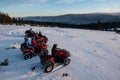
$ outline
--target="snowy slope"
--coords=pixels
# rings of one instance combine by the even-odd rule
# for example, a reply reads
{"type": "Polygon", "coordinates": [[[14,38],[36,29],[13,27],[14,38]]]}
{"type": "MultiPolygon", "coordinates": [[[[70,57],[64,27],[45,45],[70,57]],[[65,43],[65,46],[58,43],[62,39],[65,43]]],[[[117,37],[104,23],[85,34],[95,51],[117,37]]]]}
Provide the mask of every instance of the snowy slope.
{"type": "Polygon", "coordinates": [[[4,66],[0,66],[0,80],[120,80],[120,35],[113,32],[95,31],[88,30],[72,29],[53,28],[41,27],[33,27],[34,32],[35,31],[39,31],[40,30],[43,34],[47,36],[49,40],[48,45],[50,51],[51,49],[51,48],[54,43],[57,43],[60,48],[62,48],[66,49],[70,51],[72,56],[70,65],[67,66],[57,71],[52,73],[45,76],[43,76],[40,61],[38,57],[35,57],[29,60],[24,60],[23,57],[22,53],[19,48],[20,48],[20,44],[24,41],[24,31],[30,28],[30,26],[25,26],[5,25],[0,25],[0,61],[1,63],[4,59],[8,58],[9,62],[9,65],[5,67],[4,66]],[[33,66],[37,66],[37,70],[33,72],[31,70],[32,65],[33,66]],[[67,73],[70,75],[66,77],[62,77],[63,73],[67,73]],[[11,49],[5,50],[7,49],[4,49],[10,47],[16,47],[16,49],[11,49]]]}

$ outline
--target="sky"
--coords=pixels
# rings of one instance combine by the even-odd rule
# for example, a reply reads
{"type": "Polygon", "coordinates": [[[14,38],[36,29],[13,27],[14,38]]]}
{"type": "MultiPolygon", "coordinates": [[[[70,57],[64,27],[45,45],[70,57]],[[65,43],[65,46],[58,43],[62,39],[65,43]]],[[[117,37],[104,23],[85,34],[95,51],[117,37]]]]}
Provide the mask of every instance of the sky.
{"type": "Polygon", "coordinates": [[[68,14],[75,14],[92,13],[96,12],[101,13],[107,13],[120,12],[120,0],[0,0],[0,11],[6,13],[7,13],[12,17],[17,17],[34,16],[54,16],[68,14]]]}

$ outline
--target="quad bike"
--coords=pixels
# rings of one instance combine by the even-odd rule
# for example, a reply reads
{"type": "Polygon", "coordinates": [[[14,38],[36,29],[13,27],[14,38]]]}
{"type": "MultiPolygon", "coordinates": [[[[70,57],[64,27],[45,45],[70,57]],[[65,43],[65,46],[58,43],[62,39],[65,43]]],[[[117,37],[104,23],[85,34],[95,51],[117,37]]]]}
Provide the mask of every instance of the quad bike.
{"type": "Polygon", "coordinates": [[[27,48],[23,50],[24,59],[26,59],[24,60],[30,59],[34,56],[35,56],[44,52],[44,53],[48,53],[47,46],[45,43],[40,43],[42,44],[38,44],[36,47],[32,48],[27,48]]]}
{"type": "Polygon", "coordinates": [[[37,41],[43,42],[47,43],[48,42],[48,38],[44,35],[43,35],[40,33],[41,34],[35,33],[34,36],[37,41]]]}
{"type": "Polygon", "coordinates": [[[25,43],[22,43],[20,48],[21,50],[22,51],[28,48],[26,47],[25,43]]]}
{"type": "Polygon", "coordinates": [[[43,36],[38,39],[36,40],[39,42],[43,42],[47,43],[48,42],[48,38],[45,36],[43,36]]]}
{"type": "Polygon", "coordinates": [[[44,70],[46,73],[51,72],[54,68],[55,63],[61,63],[66,66],[67,65],[69,64],[71,60],[70,60],[69,56],[70,58],[70,52],[68,52],[68,51],[64,49],[60,49],[57,53],[56,56],[48,55],[41,55],[41,65],[42,63],[45,67],[44,66],[44,70]]]}
{"type": "MultiPolygon", "coordinates": [[[[48,38],[46,36],[42,36],[44,37],[39,37],[41,38],[37,39],[36,43],[38,43],[38,44],[43,42],[47,43],[48,42],[48,38]]],[[[26,49],[25,43],[22,43],[21,46],[20,50],[21,49],[22,52],[25,48],[26,49]]]]}

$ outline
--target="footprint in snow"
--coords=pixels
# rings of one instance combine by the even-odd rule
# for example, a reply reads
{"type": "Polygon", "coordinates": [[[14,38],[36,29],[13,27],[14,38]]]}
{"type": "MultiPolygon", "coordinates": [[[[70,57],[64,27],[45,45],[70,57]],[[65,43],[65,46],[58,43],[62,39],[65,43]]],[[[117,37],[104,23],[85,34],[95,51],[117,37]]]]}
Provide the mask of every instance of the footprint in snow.
{"type": "Polygon", "coordinates": [[[73,80],[69,74],[67,73],[62,73],[62,75],[58,75],[54,76],[54,79],[57,80],[73,80]]]}

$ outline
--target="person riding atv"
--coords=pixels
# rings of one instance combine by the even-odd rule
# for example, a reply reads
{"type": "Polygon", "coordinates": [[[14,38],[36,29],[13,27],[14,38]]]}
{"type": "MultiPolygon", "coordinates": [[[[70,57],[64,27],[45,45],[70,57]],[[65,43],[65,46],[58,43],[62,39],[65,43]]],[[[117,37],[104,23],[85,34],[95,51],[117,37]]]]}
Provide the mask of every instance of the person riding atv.
{"type": "Polygon", "coordinates": [[[28,37],[33,37],[35,33],[32,29],[31,27],[29,30],[25,31],[25,34],[28,34],[28,37]]]}
{"type": "MultiPolygon", "coordinates": [[[[32,35],[35,35],[30,37],[30,35],[32,31],[31,27],[30,30],[28,30],[25,32],[25,36],[26,38],[31,38],[31,45],[29,44],[29,45],[27,44],[27,47],[25,42],[21,44],[21,51],[22,51],[25,49],[29,46],[29,47],[35,47],[33,46],[33,43],[35,44],[38,44],[42,42],[45,42],[46,43],[48,42],[48,38],[45,36],[41,34],[41,32],[39,32],[39,34],[38,33],[35,33],[33,32],[33,34],[32,35]],[[33,40],[34,39],[34,40],[33,40]],[[34,42],[33,42],[34,41],[34,42]]],[[[29,42],[27,40],[24,40],[27,41],[27,43],[29,42]]]]}
{"type": "Polygon", "coordinates": [[[42,53],[40,57],[41,61],[41,65],[42,64],[46,67],[44,69],[46,70],[43,70],[47,73],[52,71],[54,68],[55,63],[61,63],[65,65],[68,65],[70,62],[71,61],[69,57],[70,57],[70,52],[64,49],[57,48],[57,44],[54,44],[52,50],[51,49],[52,55],[44,54],[42,56],[42,53]]]}
{"type": "Polygon", "coordinates": [[[30,45],[29,41],[28,37],[29,39],[28,34],[27,32],[24,38],[24,43],[21,44],[21,51],[23,51],[25,49],[32,49],[34,48],[30,45]]]}
{"type": "Polygon", "coordinates": [[[51,50],[52,56],[56,58],[57,57],[57,53],[59,49],[60,51],[60,48],[57,48],[57,44],[54,44],[51,50]]]}
{"type": "Polygon", "coordinates": [[[39,41],[42,42],[40,41],[47,43],[48,42],[48,38],[44,35],[41,34],[41,32],[38,33],[40,34],[36,33],[34,35],[36,41],[37,39],[38,43],[39,41]]]}
{"type": "Polygon", "coordinates": [[[46,53],[46,56],[48,52],[47,45],[46,44],[42,42],[38,44],[39,43],[34,42],[33,45],[33,47],[34,49],[27,48],[22,51],[24,56],[24,58],[25,60],[30,59],[34,56],[38,55],[38,56],[44,53],[46,53]]]}

